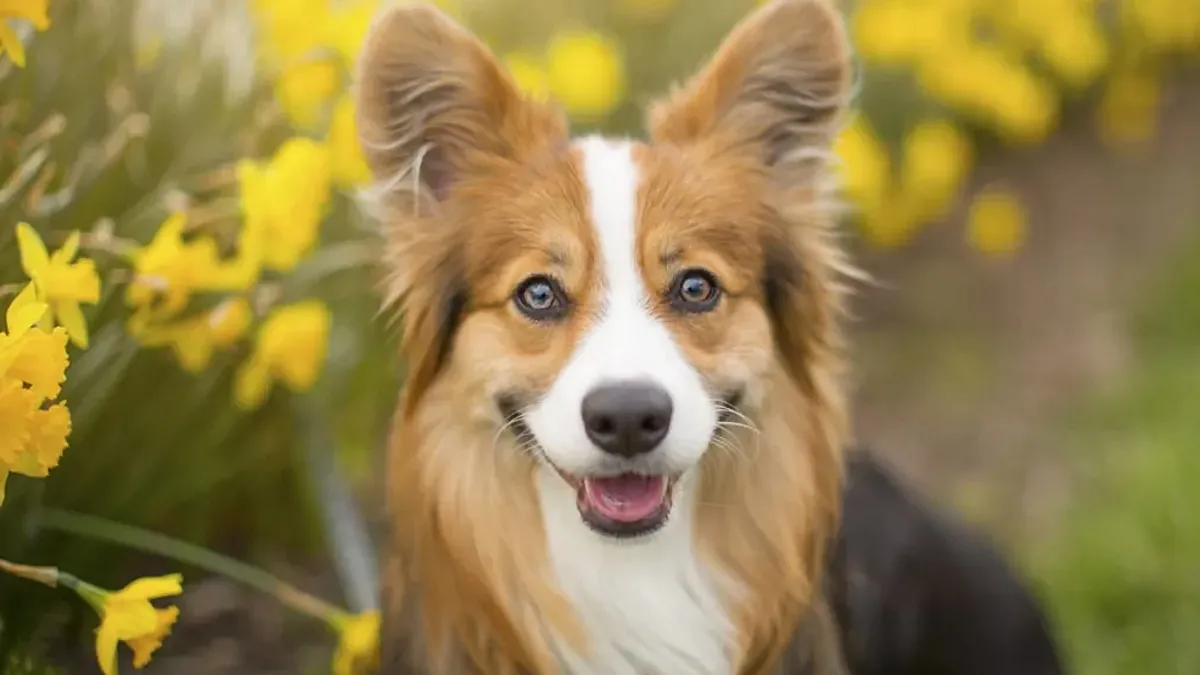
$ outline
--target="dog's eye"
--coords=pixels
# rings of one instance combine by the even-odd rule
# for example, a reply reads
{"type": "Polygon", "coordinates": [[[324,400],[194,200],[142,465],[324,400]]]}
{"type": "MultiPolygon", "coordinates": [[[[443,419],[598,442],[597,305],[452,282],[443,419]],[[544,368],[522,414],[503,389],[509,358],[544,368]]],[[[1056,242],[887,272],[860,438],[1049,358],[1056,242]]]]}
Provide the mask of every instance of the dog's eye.
{"type": "Polygon", "coordinates": [[[537,275],[527,279],[518,286],[514,295],[514,301],[518,309],[529,318],[537,320],[547,320],[559,318],[565,313],[567,304],[564,293],[558,283],[550,277],[537,275]]]}
{"type": "Polygon", "coordinates": [[[669,299],[672,305],[681,311],[697,313],[708,311],[715,307],[720,295],[720,289],[713,275],[706,270],[696,269],[682,271],[677,277],[672,284],[669,294],[669,299]]]}

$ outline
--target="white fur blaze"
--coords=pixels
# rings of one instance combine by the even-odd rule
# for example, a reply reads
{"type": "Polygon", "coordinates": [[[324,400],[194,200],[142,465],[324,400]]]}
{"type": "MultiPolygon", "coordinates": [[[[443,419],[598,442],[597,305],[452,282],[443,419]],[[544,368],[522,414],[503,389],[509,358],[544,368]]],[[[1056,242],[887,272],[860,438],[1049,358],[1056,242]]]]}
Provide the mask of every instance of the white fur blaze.
{"type": "Polygon", "coordinates": [[[590,216],[600,248],[604,303],[597,318],[546,395],[524,417],[550,462],[575,475],[588,475],[607,459],[587,438],[581,415],[582,398],[595,386],[608,382],[633,379],[647,380],[664,388],[671,396],[674,409],[670,430],[651,461],[665,470],[683,476],[676,488],[671,518],[661,530],[636,540],[618,540],[596,533],[582,522],[576,506],[577,491],[549,467],[541,468],[538,485],[550,557],[560,587],[582,619],[588,638],[586,654],[559,649],[565,669],[574,675],[731,675],[734,629],[727,616],[711,572],[698,557],[694,539],[694,469],[710,443],[717,421],[717,410],[700,377],[677,346],[670,332],[647,311],[647,293],[637,259],[637,195],[639,178],[630,143],[593,138],[578,141],[590,203],[590,216]]]}

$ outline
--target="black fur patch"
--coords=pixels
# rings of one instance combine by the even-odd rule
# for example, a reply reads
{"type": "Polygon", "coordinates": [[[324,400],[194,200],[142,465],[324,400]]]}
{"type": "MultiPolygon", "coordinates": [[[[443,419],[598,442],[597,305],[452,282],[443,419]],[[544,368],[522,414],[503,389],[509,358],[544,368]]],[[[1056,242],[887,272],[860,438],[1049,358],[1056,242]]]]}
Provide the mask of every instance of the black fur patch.
{"type": "Polygon", "coordinates": [[[456,282],[443,300],[436,350],[436,358],[434,366],[434,373],[440,372],[449,358],[453,341],[468,304],[468,296],[464,285],[456,282]]]}
{"type": "Polygon", "coordinates": [[[803,275],[800,263],[788,242],[779,237],[768,237],[763,241],[764,265],[761,283],[766,305],[772,317],[778,318],[785,313],[788,296],[799,289],[803,275]]]}
{"type": "Polygon", "coordinates": [[[897,480],[871,454],[858,450],[849,454],[841,525],[827,577],[830,601],[835,612],[850,673],[854,675],[1061,675],[1065,672],[1047,618],[1035,597],[1004,558],[979,531],[923,503],[917,494],[897,480]]]}

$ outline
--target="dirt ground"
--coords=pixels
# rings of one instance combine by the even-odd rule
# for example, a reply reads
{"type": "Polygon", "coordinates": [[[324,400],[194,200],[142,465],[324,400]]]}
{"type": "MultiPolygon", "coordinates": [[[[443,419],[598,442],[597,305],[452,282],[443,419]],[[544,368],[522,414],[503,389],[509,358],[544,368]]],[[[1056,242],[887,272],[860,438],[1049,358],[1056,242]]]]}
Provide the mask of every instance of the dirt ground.
{"type": "MultiPolygon", "coordinates": [[[[858,437],[884,455],[907,477],[942,501],[950,502],[1006,540],[1044,533],[1071,496],[1072,466],[1050,437],[1051,421],[1082,395],[1117,383],[1130,366],[1128,311],[1180,240],[1200,222],[1200,88],[1200,77],[1172,88],[1161,119],[1159,141],[1117,162],[1085,122],[1025,155],[1008,156],[982,167],[977,182],[1000,181],[1019,190],[1031,213],[1028,245],[1011,260],[987,260],[967,248],[963,234],[964,203],[949,221],[930,227],[903,253],[861,251],[858,262],[876,277],[876,286],[862,289],[857,303],[855,411],[858,437]]],[[[274,602],[214,578],[189,588],[183,599],[180,626],[145,672],[151,675],[296,675],[323,664],[331,641],[326,634],[278,607],[274,602]]],[[[337,586],[329,574],[296,570],[283,577],[336,598],[337,586]]],[[[90,653],[82,653],[65,668],[69,674],[94,672],[90,653]]]]}

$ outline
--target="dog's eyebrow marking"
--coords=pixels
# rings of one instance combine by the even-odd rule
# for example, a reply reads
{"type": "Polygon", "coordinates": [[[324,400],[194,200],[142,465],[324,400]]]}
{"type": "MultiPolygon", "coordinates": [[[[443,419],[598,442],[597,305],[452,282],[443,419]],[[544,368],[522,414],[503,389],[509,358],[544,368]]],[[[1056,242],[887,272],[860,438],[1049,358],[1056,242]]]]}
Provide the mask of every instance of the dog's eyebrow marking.
{"type": "Polygon", "coordinates": [[[556,266],[563,267],[567,266],[569,262],[569,254],[560,247],[554,246],[549,248],[545,251],[549,264],[556,266]]]}
{"type": "Polygon", "coordinates": [[[659,257],[659,260],[662,265],[666,267],[671,267],[681,259],[683,255],[683,250],[679,247],[674,247],[661,253],[659,257]]]}

